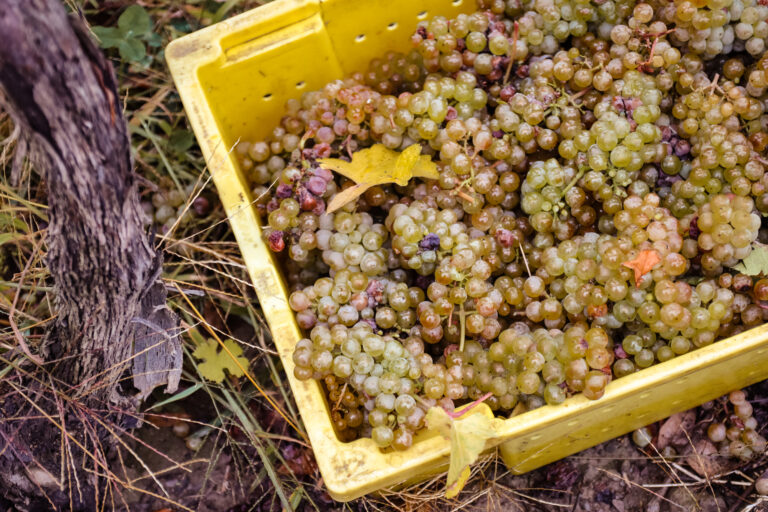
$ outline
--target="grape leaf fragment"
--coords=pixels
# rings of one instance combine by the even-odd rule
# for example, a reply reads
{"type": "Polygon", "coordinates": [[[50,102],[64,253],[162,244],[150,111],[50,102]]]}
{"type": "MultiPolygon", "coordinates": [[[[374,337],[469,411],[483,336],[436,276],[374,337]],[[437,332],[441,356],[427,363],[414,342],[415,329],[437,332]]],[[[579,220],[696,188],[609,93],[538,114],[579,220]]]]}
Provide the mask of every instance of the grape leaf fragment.
{"type": "Polygon", "coordinates": [[[342,159],[330,158],[318,159],[319,164],[323,168],[335,171],[351,180],[356,184],[336,194],[328,204],[327,213],[331,213],[341,208],[356,199],[371,187],[382,184],[393,183],[404,187],[412,177],[435,179],[439,177],[436,165],[428,155],[421,155],[421,144],[414,144],[405,149],[402,153],[389,149],[382,144],[375,144],[369,148],[357,152],[352,155],[352,160],[348,162],[342,159]]]}
{"type": "Polygon", "coordinates": [[[485,405],[474,402],[462,412],[452,414],[445,411],[442,407],[436,406],[429,409],[426,416],[426,423],[429,429],[437,431],[444,437],[450,440],[451,446],[450,464],[447,477],[445,497],[454,498],[462,490],[470,475],[470,465],[475,462],[486,446],[486,442],[499,436],[496,428],[503,420],[494,418],[490,409],[485,405]]]}
{"type": "Polygon", "coordinates": [[[633,259],[622,263],[623,266],[633,269],[634,273],[635,283],[638,288],[642,276],[649,272],[657,263],[661,262],[661,258],[657,251],[653,250],[644,250],[639,252],[637,256],[633,259]]]}
{"type": "Polygon", "coordinates": [[[732,268],[737,271],[750,276],[768,275],[768,246],[756,243],[753,243],[753,249],[749,255],[732,268]]]}
{"type": "Polygon", "coordinates": [[[219,383],[225,379],[224,369],[232,376],[239,377],[245,374],[243,369],[248,367],[249,363],[247,359],[242,356],[243,350],[234,340],[228,339],[223,342],[223,346],[221,351],[218,350],[218,341],[211,339],[200,343],[193,353],[193,357],[205,361],[197,366],[202,376],[211,381],[219,383]]]}

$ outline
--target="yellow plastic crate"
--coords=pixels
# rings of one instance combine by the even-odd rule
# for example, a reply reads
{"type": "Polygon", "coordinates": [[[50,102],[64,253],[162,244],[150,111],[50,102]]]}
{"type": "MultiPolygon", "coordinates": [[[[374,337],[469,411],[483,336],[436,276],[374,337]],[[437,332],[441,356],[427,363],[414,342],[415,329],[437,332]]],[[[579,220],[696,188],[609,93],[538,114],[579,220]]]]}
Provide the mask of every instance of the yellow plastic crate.
{"type": "MultiPolygon", "coordinates": [[[[422,432],[408,451],[382,453],[369,438],[343,444],[335,435],[325,398],[317,382],[300,382],[293,377],[292,350],[301,335],[287,302],[286,289],[270,252],[264,244],[249,187],[231,151],[239,140],[256,140],[266,136],[282,117],[284,102],[348,74],[365,69],[369,60],[390,50],[407,51],[411,34],[419,21],[439,14],[448,17],[474,10],[474,0],[279,0],[177,40],[168,45],[165,56],[242,252],[284,366],[327,489],[336,500],[346,501],[382,488],[416,480],[446,468],[450,445],[439,436],[422,432]]],[[[498,446],[506,464],[515,474],[528,471],[724,394],[768,377],[768,325],[747,332],[610,383],[603,398],[593,402],[579,395],[558,406],[546,406],[505,421],[499,431],[500,437],[486,448],[498,446]]]]}

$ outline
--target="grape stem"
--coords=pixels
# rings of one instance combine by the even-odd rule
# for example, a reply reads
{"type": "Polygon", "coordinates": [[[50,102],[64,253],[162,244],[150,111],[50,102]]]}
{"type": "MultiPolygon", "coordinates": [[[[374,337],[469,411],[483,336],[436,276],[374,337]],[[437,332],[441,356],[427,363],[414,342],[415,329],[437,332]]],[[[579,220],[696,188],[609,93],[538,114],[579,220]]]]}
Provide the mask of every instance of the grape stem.
{"type": "Polygon", "coordinates": [[[560,196],[560,199],[564,199],[563,198],[570,188],[571,188],[582,178],[585,173],[585,169],[581,169],[578,173],[566,186],[563,190],[560,196]]]}
{"type": "Polygon", "coordinates": [[[459,412],[453,411],[445,411],[450,417],[454,419],[458,419],[469,412],[475,407],[489,398],[493,395],[493,392],[488,392],[476,400],[472,402],[464,409],[459,412]]]}
{"type": "Polygon", "coordinates": [[[506,69],[504,78],[503,85],[507,84],[509,80],[509,76],[515,59],[516,51],[516,47],[519,35],[519,25],[517,19],[514,23],[514,26],[512,44],[512,49],[509,62],[506,69]]]}
{"type": "Polygon", "coordinates": [[[350,149],[351,134],[347,135],[347,136],[342,144],[345,148],[350,159],[350,161],[353,157],[352,152],[350,149]]]}
{"type": "Polygon", "coordinates": [[[525,252],[524,251],[520,242],[518,240],[518,243],[523,259],[527,272],[530,278],[532,276],[525,252]]]}
{"type": "Polygon", "coordinates": [[[646,61],[642,62],[638,65],[638,68],[646,68],[649,72],[652,68],[652,63],[655,51],[656,46],[658,42],[659,38],[667,34],[674,32],[677,29],[673,28],[664,32],[656,33],[647,33],[643,31],[637,33],[642,37],[648,39],[653,38],[653,41],[650,47],[649,57],[646,61]]]}
{"type": "Polygon", "coordinates": [[[464,310],[464,305],[463,302],[460,306],[459,318],[460,324],[460,341],[459,350],[462,351],[464,350],[465,338],[465,316],[466,314],[464,310]]]}
{"type": "Polygon", "coordinates": [[[592,86],[589,86],[571,95],[566,93],[569,103],[578,108],[581,109],[582,105],[577,104],[575,101],[588,92],[592,90],[592,86]]]}
{"type": "Polygon", "coordinates": [[[474,204],[474,198],[471,196],[460,190],[457,190],[456,194],[460,197],[467,201],[471,204],[474,204]]]}

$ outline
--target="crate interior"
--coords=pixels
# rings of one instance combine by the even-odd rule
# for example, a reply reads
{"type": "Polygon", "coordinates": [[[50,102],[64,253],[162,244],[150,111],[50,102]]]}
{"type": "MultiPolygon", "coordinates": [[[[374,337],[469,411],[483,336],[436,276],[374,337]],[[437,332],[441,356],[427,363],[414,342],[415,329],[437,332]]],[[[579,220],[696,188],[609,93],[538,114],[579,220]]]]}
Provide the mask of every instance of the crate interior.
{"type": "MultiPolygon", "coordinates": [[[[419,22],[440,13],[450,18],[459,13],[474,10],[474,0],[430,0],[422,2],[395,0],[373,0],[364,2],[344,0],[330,0],[318,2],[296,2],[295,8],[285,12],[277,19],[261,19],[255,33],[252,26],[243,27],[224,36],[220,41],[222,51],[219,58],[200,67],[197,75],[215,119],[223,145],[229,152],[241,141],[255,141],[267,136],[280,122],[286,100],[300,97],[303,93],[321,88],[328,82],[366,69],[369,61],[390,51],[407,51],[411,48],[409,38],[419,22]]],[[[233,154],[230,159],[247,194],[251,191],[248,176],[240,168],[238,160],[233,154]]],[[[325,393],[321,393],[330,417],[330,409],[325,393]]],[[[417,438],[432,437],[431,433],[422,432],[417,438]]],[[[278,258],[271,257],[273,263],[280,267],[278,258]]]]}

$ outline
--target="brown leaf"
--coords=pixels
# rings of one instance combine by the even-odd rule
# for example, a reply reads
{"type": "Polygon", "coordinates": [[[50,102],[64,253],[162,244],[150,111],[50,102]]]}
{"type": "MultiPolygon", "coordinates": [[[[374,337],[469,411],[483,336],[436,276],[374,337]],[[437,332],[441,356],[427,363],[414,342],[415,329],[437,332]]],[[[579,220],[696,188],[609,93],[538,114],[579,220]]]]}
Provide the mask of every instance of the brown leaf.
{"type": "Polygon", "coordinates": [[[695,423],[696,417],[695,411],[690,410],[677,413],[668,418],[659,429],[658,440],[656,446],[660,451],[669,445],[683,446],[689,443],[689,438],[687,434],[692,428],[695,423]]]}
{"type": "Polygon", "coordinates": [[[277,472],[282,475],[287,475],[292,474],[298,476],[304,476],[314,474],[317,470],[317,466],[313,456],[311,450],[290,443],[281,448],[283,456],[284,464],[279,467],[277,472]]]}
{"type": "Polygon", "coordinates": [[[694,445],[693,452],[686,457],[685,462],[697,473],[703,477],[707,478],[711,478],[721,473],[724,469],[722,462],[727,460],[719,456],[718,450],[712,442],[705,438],[697,441],[694,445]]]}
{"type": "Polygon", "coordinates": [[[650,271],[657,263],[661,262],[661,258],[657,251],[653,250],[644,250],[639,252],[637,256],[633,259],[622,263],[623,266],[630,268],[634,270],[635,284],[639,287],[639,282],[643,275],[650,271]]]}

